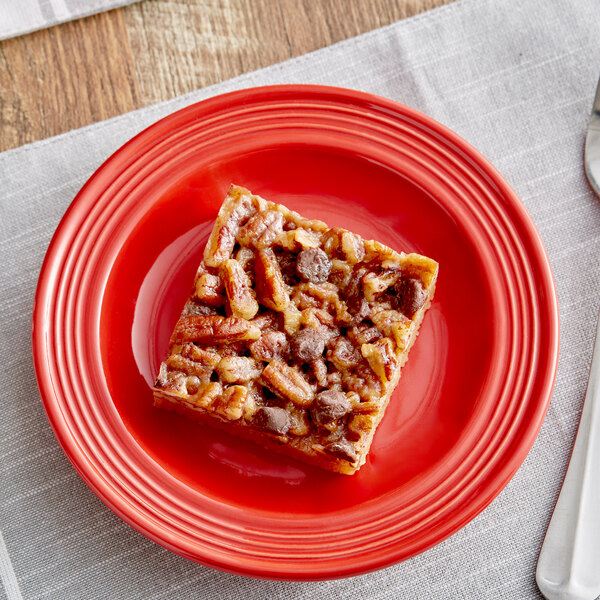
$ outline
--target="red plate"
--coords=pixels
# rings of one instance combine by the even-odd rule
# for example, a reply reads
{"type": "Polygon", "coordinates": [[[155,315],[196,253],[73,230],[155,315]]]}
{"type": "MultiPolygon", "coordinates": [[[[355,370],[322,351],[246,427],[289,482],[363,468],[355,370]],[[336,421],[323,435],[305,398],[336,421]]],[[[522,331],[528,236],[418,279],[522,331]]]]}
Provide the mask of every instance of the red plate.
{"type": "Polygon", "coordinates": [[[551,271],[540,237],[520,201],[495,169],[464,140],[423,114],[391,101],[355,91],[314,86],[279,86],[240,91],[204,101],[167,117],[128,142],[97,171],[76,197],[54,236],[41,273],[34,312],[33,346],[38,382],[49,419],[64,450],[85,481],[110,508],[143,534],[185,557],[219,569],[263,578],[314,579],[342,577],[379,569],[424,551],[464,526],[496,496],[522,463],[541,425],[551,395],[558,354],[557,304],[551,271]],[[436,297],[364,467],[352,477],[327,473],[152,407],[151,385],[170,333],[186,297],[212,222],[231,181],[313,218],[320,218],[401,250],[425,253],[441,263],[436,297]]]}

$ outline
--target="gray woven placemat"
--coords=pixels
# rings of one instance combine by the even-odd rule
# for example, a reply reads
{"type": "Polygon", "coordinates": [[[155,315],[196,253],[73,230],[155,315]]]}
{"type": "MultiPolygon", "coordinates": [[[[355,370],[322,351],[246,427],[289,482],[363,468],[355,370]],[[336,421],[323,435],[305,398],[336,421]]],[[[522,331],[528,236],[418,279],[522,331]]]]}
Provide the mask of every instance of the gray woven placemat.
{"type": "Polygon", "coordinates": [[[457,3],[228,82],[0,155],[0,266],[2,293],[0,300],[0,362],[2,369],[0,424],[0,570],[5,589],[0,594],[9,600],[154,599],[342,599],[539,598],[534,579],[537,556],[568,460],[585,391],[599,299],[600,203],[587,187],[582,168],[582,144],[600,66],[600,25],[598,1],[462,0],[457,3]],[[527,460],[507,487],[485,511],[454,536],[416,558],[382,571],[346,580],[315,583],[264,582],[216,572],[169,553],[126,526],[88,490],[63,455],[47,423],[34,380],[30,343],[30,322],[35,285],[44,252],[61,217],[77,190],[106,157],[135,133],[166,114],[198,100],[242,87],[286,82],[329,84],[366,90],[414,106],[446,124],[482,151],[502,172],[520,195],[541,233],[555,274],[561,313],[561,356],[554,395],[545,423],[527,460]]]}
{"type": "Polygon", "coordinates": [[[25,34],[61,23],[84,17],[135,2],[140,0],[0,0],[0,40],[25,34]]]}

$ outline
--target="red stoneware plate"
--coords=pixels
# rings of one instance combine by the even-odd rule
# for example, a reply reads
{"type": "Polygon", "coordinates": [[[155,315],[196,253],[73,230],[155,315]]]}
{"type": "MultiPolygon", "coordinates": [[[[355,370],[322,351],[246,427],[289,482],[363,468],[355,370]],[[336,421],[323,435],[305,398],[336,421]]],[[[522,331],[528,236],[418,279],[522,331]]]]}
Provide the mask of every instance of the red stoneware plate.
{"type": "Polygon", "coordinates": [[[391,101],[355,91],[313,86],[277,86],[236,92],[198,103],[161,120],[124,145],[96,172],[75,199],[54,236],[41,273],[34,312],[33,348],[41,396],[58,440],[83,479],[114,512],[151,539],[192,560],[227,571],[264,578],[315,579],[343,577],[381,568],[422,552],[463,527],[497,495],[522,463],[541,425],[553,386],[558,350],[557,306],[551,271],[539,235],[519,199],[492,166],[461,138],[423,114],[391,101]],[[441,263],[437,293],[365,465],[354,477],[327,473],[152,407],[151,386],[173,326],[185,301],[211,225],[231,181],[311,217],[353,230],[399,250],[423,252],[441,263]]]}

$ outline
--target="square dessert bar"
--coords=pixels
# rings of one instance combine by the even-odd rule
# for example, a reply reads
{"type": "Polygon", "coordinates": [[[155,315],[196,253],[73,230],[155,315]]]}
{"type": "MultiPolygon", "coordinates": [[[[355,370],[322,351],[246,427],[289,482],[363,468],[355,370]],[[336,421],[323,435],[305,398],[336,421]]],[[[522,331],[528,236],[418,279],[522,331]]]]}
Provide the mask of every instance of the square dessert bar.
{"type": "Polygon", "coordinates": [[[421,255],[398,253],[376,241],[366,240],[349,231],[305,218],[281,205],[269,202],[243,188],[232,185],[221,208],[204,252],[191,295],[172,333],[168,355],[160,367],[154,390],[154,406],[176,411],[210,425],[220,427],[270,448],[333,471],[352,475],[365,461],[376,429],[383,416],[421,322],[433,296],[438,270],[437,262],[421,255]]]}

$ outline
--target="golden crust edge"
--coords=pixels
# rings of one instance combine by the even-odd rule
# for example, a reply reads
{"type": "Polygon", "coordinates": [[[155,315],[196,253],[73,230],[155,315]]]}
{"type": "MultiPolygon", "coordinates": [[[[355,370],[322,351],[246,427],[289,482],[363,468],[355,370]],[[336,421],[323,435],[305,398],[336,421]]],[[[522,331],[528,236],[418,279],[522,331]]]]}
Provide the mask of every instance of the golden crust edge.
{"type": "Polygon", "coordinates": [[[382,398],[381,405],[377,413],[376,418],[371,433],[365,437],[360,453],[361,456],[357,465],[350,474],[354,473],[364,465],[369,454],[371,446],[378,428],[385,414],[394,392],[400,380],[403,368],[407,362],[410,351],[418,336],[424,316],[430,307],[435,291],[437,280],[437,270],[436,268],[428,293],[428,299],[417,315],[411,326],[411,332],[409,341],[405,349],[399,355],[401,361],[389,385],[387,393],[382,398]]]}
{"type": "Polygon", "coordinates": [[[298,448],[292,444],[280,441],[274,436],[254,429],[243,421],[221,421],[214,413],[189,405],[182,397],[154,388],[154,406],[166,410],[179,414],[198,422],[252,442],[265,449],[272,450],[295,459],[302,463],[317,466],[335,472],[349,475],[356,471],[349,462],[341,459],[330,459],[328,455],[308,454],[298,448]]]}

